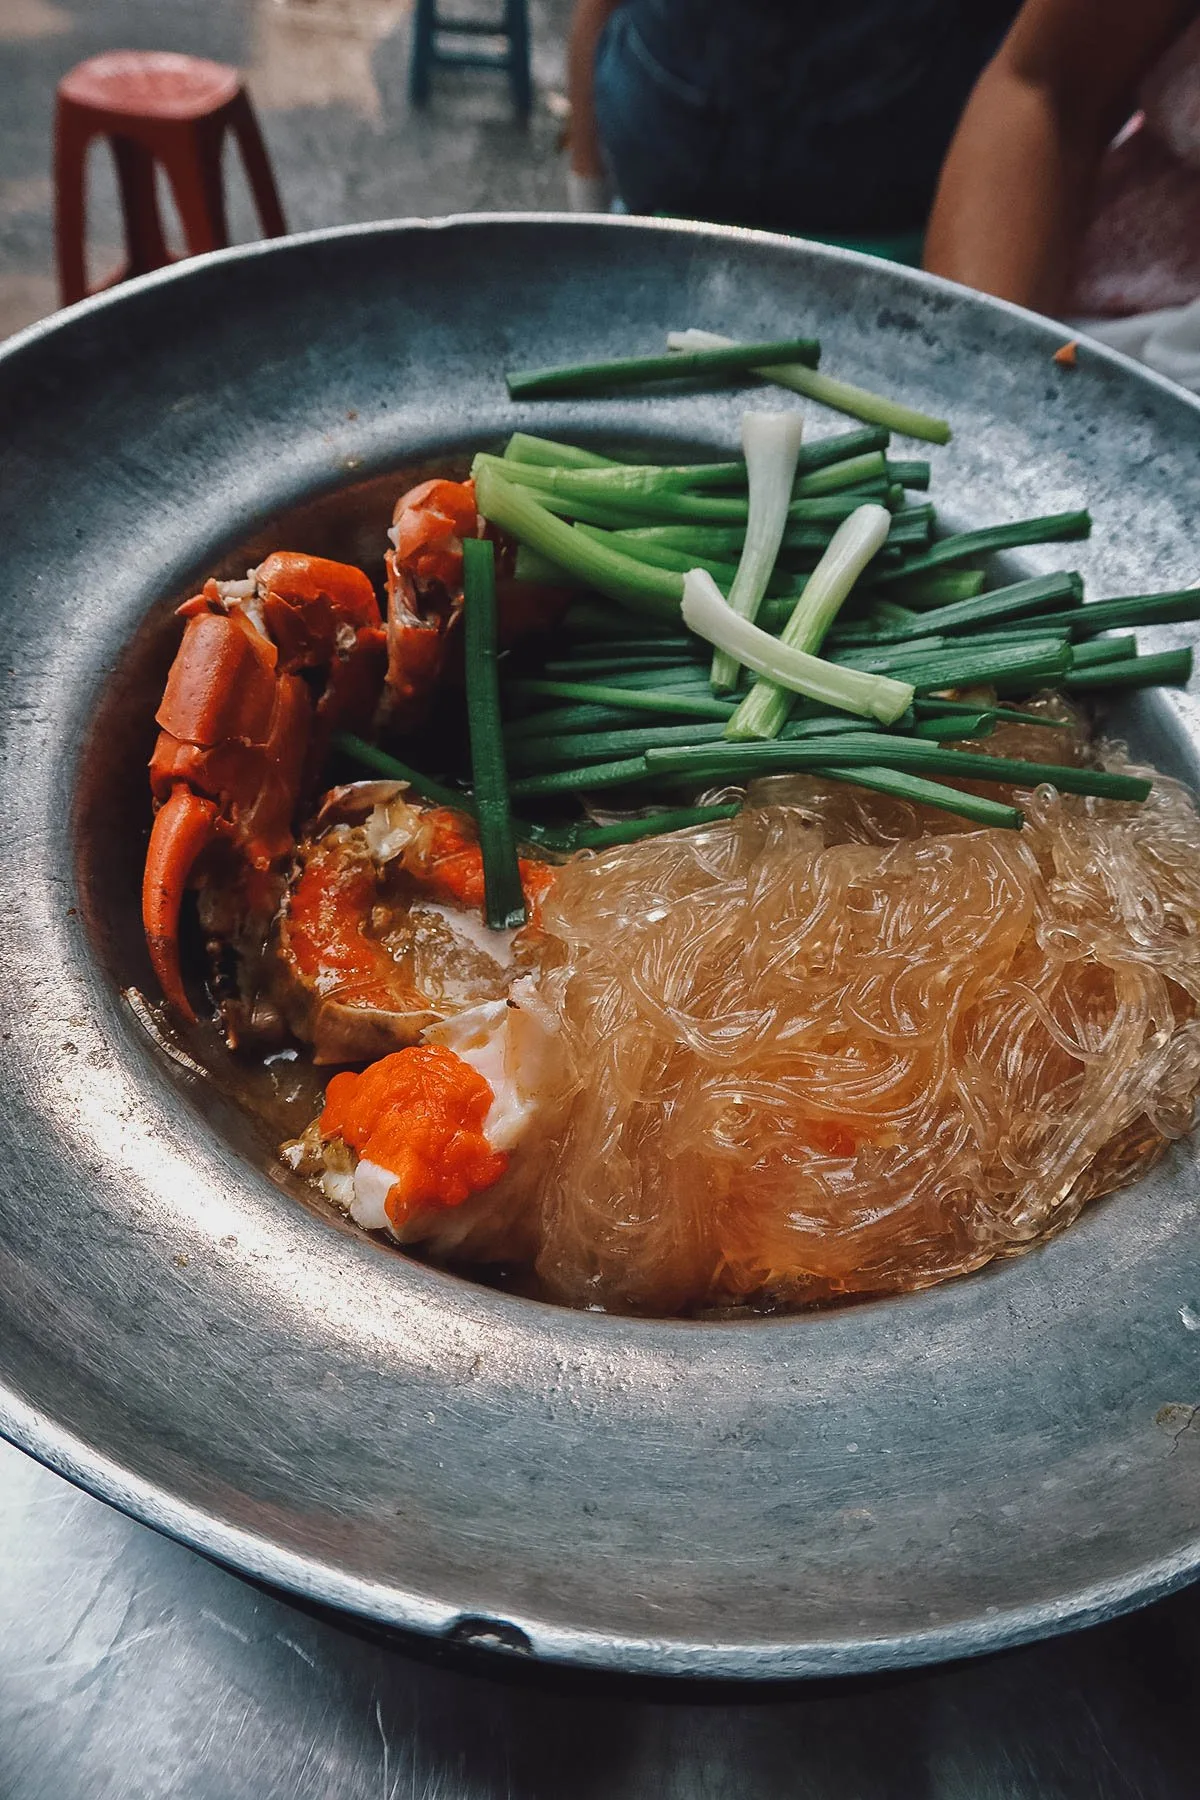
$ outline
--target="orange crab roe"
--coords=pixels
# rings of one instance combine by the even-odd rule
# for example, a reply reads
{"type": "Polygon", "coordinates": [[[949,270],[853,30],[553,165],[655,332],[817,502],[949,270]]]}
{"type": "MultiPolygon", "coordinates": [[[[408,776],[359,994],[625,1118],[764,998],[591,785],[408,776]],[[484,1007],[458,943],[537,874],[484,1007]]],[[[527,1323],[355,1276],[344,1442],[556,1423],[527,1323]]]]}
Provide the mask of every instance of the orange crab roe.
{"type": "Polygon", "coordinates": [[[395,1180],[384,1205],[393,1226],[399,1229],[410,1215],[422,1207],[451,1208],[464,1202],[471,1194],[493,1185],[508,1168],[508,1154],[493,1149],[482,1128],[495,1096],[489,1083],[461,1057],[439,1045],[418,1045],[388,1055],[358,1074],[343,1071],[330,1080],[319,1128],[324,1137],[340,1136],[360,1157],[394,1173],[395,1180]]]}

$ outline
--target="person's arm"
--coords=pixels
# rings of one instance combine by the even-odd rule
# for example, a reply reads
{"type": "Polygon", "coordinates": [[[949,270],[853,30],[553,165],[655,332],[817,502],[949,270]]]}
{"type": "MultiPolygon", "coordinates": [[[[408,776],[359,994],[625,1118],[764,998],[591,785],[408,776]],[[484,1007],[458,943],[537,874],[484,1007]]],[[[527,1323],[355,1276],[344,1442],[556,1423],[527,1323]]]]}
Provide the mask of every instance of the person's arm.
{"type": "Polygon", "coordinates": [[[568,96],[571,109],[568,143],[571,169],[577,176],[596,181],[602,180],[605,174],[593,104],[595,59],[599,40],[605,26],[622,0],[576,0],[568,44],[567,63],[568,96]]]}
{"type": "Polygon", "coordinates": [[[1197,9],[1196,0],[1026,0],[1005,41],[975,86],[943,166],[925,245],[925,268],[995,295],[1050,312],[1062,303],[1077,244],[1086,222],[1095,174],[1105,147],[1133,109],[1136,86],[1197,9]]]}

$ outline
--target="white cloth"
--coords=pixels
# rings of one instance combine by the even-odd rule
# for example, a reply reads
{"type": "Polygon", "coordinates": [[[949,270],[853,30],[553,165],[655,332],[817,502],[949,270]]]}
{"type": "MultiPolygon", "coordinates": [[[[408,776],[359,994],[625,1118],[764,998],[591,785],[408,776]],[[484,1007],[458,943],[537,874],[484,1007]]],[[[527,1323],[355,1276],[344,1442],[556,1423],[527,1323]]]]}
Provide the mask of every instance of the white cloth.
{"type": "Polygon", "coordinates": [[[1071,326],[1146,364],[1148,368],[1200,394],[1200,297],[1187,305],[1162,309],[1119,319],[1077,319],[1071,326]]]}

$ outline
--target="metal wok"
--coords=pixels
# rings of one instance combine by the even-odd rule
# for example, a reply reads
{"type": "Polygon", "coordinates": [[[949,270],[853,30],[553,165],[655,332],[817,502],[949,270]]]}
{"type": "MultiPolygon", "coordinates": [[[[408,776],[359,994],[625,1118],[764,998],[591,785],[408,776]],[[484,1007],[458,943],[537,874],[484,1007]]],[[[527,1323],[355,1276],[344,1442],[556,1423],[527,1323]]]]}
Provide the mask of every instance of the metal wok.
{"type": "MultiPolygon", "coordinates": [[[[524,426],[626,442],[732,445],[744,391],[512,406],[502,369],[656,346],[669,326],[694,323],[760,339],[814,327],[830,368],[953,417],[956,441],[934,457],[942,509],[964,524],[1090,503],[1097,531],[1071,553],[1097,593],[1144,591],[1194,580],[1200,406],[1099,348],[1065,371],[1050,360],[1062,332],[1024,313],[882,263],[767,236],[687,225],[492,217],[322,233],[213,256],[138,282],[25,333],[0,355],[1,817],[0,1431],[90,1491],[256,1578],[388,1624],[599,1669],[761,1678],[866,1671],[989,1650],[1120,1611],[1188,1580],[1200,1558],[1200,1205],[1191,1145],[1036,1253],[916,1297],[749,1325],[628,1321],[543,1307],[421,1266],[341,1227],[289,1184],[228,1063],[155,1038],[136,912],[152,694],[170,653],[168,602],[283,515],[333,548],[341,490],[524,426]]],[[[1157,695],[1117,721],[1163,767],[1194,777],[1200,720],[1191,697],[1157,695]]],[[[1035,550],[1019,566],[1053,567],[1056,552],[1035,550]]]]}

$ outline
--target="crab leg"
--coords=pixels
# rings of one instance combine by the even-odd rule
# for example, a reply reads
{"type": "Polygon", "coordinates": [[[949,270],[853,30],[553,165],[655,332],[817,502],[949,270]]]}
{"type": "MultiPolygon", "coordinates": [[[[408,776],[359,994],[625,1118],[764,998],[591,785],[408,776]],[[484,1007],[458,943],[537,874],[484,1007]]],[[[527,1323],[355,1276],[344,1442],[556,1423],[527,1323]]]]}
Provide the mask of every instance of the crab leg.
{"type": "Polygon", "coordinates": [[[155,816],[145,865],[142,901],[147,944],[154,971],[169,1003],[189,1022],[195,1022],[195,1014],[184,989],[179,961],[178,928],[180,909],[187,881],[196,860],[214,836],[220,809],[215,803],[199,796],[186,783],[178,782],[155,816]]]}

